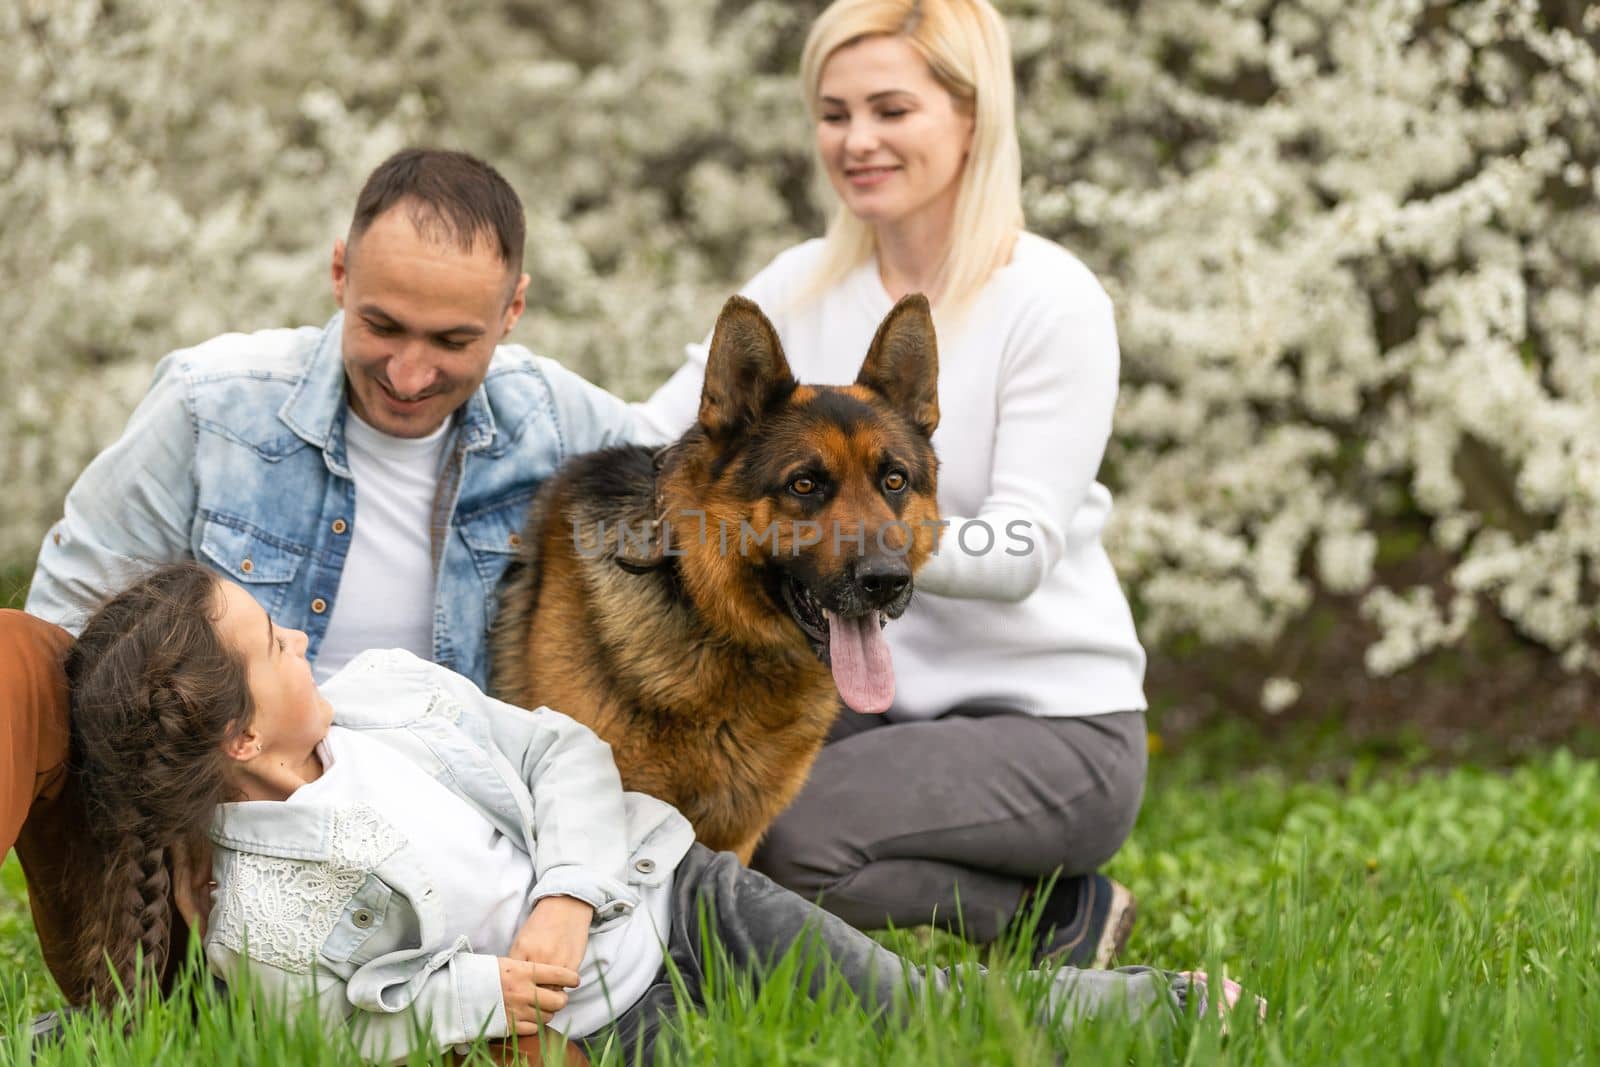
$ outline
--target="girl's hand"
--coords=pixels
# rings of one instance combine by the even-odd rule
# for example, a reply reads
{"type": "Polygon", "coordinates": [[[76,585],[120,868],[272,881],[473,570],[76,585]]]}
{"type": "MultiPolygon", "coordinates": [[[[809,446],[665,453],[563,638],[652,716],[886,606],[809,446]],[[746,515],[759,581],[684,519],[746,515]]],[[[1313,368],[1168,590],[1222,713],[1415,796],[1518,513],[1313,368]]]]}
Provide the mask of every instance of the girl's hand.
{"type": "Polygon", "coordinates": [[[551,896],[540,899],[515,939],[509,954],[511,959],[556,966],[576,973],[581,963],[586,947],[594,910],[589,904],[569,896],[551,896]]]}
{"type": "Polygon", "coordinates": [[[567,994],[561,990],[578,985],[578,973],[572,969],[501,957],[498,961],[505,1009],[510,1034],[527,1035],[537,1033],[548,1018],[567,1004],[567,994]]]}
{"type": "MultiPolygon", "coordinates": [[[[1242,988],[1238,982],[1224,978],[1221,984],[1220,995],[1211,997],[1218,1018],[1226,1020],[1227,1016],[1238,1007],[1240,1001],[1245,995],[1242,988]]],[[[1212,984],[1204,970],[1179,972],[1204,993],[1208,992],[1212,984]]],[[[1259,1019],[1265,1021],[1267,1017],[1268,1006],[1265,999],[1258,996],[1250,997],[1259,1019]]],[[[1229,1031],[1225,1020],[1220,1028],[1223,1035],[1229,1031]]]]}

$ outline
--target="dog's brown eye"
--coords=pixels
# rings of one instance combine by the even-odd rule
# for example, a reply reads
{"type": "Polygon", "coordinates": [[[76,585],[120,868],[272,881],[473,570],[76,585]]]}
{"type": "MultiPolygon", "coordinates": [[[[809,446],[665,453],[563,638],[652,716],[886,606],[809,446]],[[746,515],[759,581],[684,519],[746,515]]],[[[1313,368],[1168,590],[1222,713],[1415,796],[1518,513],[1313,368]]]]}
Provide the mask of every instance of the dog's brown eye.
{"type": "Polygon", "coordinates": [[[883,485],[886,490],[890,492],[899,492],[906,488],[907,483],[907,479],[904,473],[897,471],[892,471],[884,478],[883,485]]]}
{"type": "Polygon", "coordinates": [[[802,496],[809,495],[815,492],[817,487],[816,482],[812,479],[808,477],[800,477],[792,480],[788,487],[791,492],[802,496]]]}

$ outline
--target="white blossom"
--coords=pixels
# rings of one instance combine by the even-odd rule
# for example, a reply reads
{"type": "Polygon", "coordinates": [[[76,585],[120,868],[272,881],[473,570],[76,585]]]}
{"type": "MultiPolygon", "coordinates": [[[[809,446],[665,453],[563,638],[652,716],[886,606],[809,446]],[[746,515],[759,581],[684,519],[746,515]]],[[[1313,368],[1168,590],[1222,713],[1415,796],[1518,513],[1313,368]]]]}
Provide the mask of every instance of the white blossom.
{"type": "Polygon", "coordinates": [[[1264,681],[1260,696],[1260,704],[1263,710],[1272,715],[1279,714],[1299,701],[1301,694],[1301,685],[1290,678],[1275,676],[1264,681]]]}
{"type": "MultiPolygon", "coordinates": [[[[1118,497],[1107,540],[1149,643],[1181,634],[1267,648],[1322,596],[1354,597],[1379,633],[1365,663],[1383,675],[1462,639],[1480,611],[1495,612],[1574,671],[1596,669],[1600,556],[1600,76],[1595,9],[1507,0],[1228,0],[1003,0],[1019,58],[1018,114],[1029,225],[1082,256],[1117,303],[1124,381],[1103,477],[1118,497]],[[1421,587],[1390,565],[1410,551],[1443,560],[1437,580],[1421,587]]],[[[0,240],[0,321],[7,323],[0,453],[11,482],[0,524],[0,559],[28,560],[77,472],[118,432],[160,354],[220,332],[323,321],[332,311],[326,263],[363,177],[383,156],[410,142],[460,147],[490,159],[525,196],[531,304],[512,337],[629,397],[645,396],[705,333],[720,302],[783,246],[822,230],[829,208],[809,165],[811,132],[795,81],[799,45],[822,0],[709,0],[461,5],[436,0],[240,5],[201,0],[19,0],[0,7],[0,240]]],[[[1279,705],[1298,683],[1281,667],[1261,699],[1279,705]]]]}

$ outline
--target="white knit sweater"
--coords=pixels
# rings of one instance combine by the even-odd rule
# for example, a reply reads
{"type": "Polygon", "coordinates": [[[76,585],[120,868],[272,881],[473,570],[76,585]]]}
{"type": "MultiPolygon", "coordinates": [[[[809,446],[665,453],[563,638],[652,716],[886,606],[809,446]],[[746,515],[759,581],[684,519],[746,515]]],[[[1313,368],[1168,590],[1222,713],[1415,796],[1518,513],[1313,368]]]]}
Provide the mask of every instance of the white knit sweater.
{"type": "MultiPolygon", "coordinates": [[[[939,552],[917,576],[914,603],[886,632],[894,659],[897,691],[892,720],[928,719],[967,702],[1000,705],[1046,716],[1080,716],[1145,708],[1142,684],[1145,661],[1126,602],[1099,538],[1112,505],[1108,491],[1095,480],[1108,440],[1118,383],[1119,358],[1111,302],[1088,268],[1061,247],[1034,234],[1021,235],[1010,263],[996,272],[956,326],[938,323],[940,424],[932,440],[940,461],[938,498],[943,517],[951,522],[939,552]]],[[[843,384],[853,381],[878,325],[893,305],[871,260],[816,300],[794,306],[821,256],[821,240],[786,250],[742,289],[774,321],[793,372],[806,383],[843,384]]],[[[682,433],[696,418],[709,339],[688,347],[688,361],[638,411],[665,437],[682,433]]]]}

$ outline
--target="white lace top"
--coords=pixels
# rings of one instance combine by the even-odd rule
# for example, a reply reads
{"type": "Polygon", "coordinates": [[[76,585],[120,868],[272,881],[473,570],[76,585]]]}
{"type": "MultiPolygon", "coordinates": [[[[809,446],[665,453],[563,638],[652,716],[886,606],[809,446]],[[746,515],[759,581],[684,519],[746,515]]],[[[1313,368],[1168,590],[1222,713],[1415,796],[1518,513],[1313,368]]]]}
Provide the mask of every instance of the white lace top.
{"type": "Polygon", "coordinates": [[[482,813],[390,747],[360,731],[334,725],[318,749],[325,767],[322,777],[299,788],[287,801],[291,804],[323,803],[341,806],[370,805],[383,812],[427,862],[427,878],[440,891],[447,919],[447,936],[465,936],[472,951],[504,955],[530,911],[534,869],[531,857],[514,846],[482,813]]]}
{"type": "Polygon", "coordinates": [[[219,886],[206,938],[254,960],[296,974],[311,975],[316,957],[351,900],[367,880],[370,871],[401,848],[405,840],[373,807],[359,802],[340,811],[333,817],[328,859],[322,861],[282,856],[264,856],[223,851],[216,853],[214,870],[219,886]]]}

